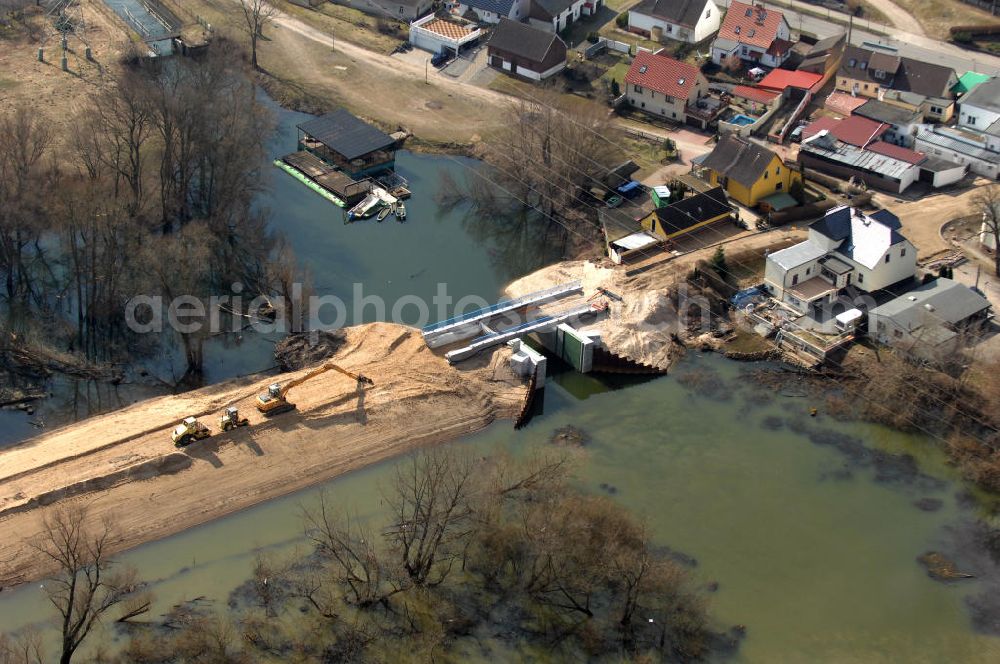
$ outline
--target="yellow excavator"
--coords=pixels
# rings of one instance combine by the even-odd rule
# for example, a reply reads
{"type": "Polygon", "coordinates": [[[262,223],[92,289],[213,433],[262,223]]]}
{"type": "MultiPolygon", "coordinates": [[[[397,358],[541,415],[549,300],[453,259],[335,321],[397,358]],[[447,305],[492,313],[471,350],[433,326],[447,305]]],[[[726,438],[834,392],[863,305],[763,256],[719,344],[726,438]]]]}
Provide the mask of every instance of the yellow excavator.
{"type": "Polygon", "coordinates": [[[295,409],[295,405],[287,400],[287,393],[294,387],[321,374],[331,370],[341,373],[355,380],[358,385],[374,385],[373,381],[363,375],[353,373],[335,364],[327,363],[283,385],[278,383],[271,384],[266,391],[258,396],[256,406],[261,413],[268,417],[295,409]]]}

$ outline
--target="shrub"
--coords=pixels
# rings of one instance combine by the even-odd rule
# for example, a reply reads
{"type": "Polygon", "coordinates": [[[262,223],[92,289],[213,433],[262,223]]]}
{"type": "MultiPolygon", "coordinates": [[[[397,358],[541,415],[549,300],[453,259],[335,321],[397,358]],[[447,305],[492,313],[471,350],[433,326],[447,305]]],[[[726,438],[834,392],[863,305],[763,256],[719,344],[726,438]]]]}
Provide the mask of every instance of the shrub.
{"type": "Polygon", "coordinates": [[[973,42],[972,34],[968,32],[958,32],[953,35],[953,41],[958,43],[969,44],[973,42]]]}
{"type": "Polygon", "coordinates": [[[623,12],[616,17],[616,26],[623,29],[628,27],[628,12],[623,12]]]}
{"type": "Polygon", "coordinates": [[[710,266],[721,276],[728,274],[728,269],[724,247],[718,246],[710,261],[710,266]]]}
{"type": "Polygon", "coordinates": [[[621,89],[620,85],[617,80],[613,79],[612,78],[610,88],[611,94],[615,99],[621,95],[621,89]]]}

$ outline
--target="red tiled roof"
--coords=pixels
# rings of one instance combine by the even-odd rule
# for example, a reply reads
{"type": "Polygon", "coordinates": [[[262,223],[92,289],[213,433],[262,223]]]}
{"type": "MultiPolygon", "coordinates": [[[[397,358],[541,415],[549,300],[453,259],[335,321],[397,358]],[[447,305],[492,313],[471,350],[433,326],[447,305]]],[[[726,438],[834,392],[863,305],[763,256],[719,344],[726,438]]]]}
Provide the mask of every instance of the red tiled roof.
{"type": "Polygon", "coordinates": [[[640,51],[636,56],[625,78],[627,83],[641,86],[680,99],[688,99],[701,72],[696,66],[675,60],[666,56],[640,51]]]}
{"type": "Polygon", "coordinates": [[[721,38],[757,47],[764,50],[769,49],[777,37],[779,27],[783,20],[783,14],[779,11],[769,8],[761,8],[733,0],[728,9],[718,35],[721,38]],[[752,14],[747,16],[747,10],[752,14]]]}
{"type": "Polygon", "coordinates": [[[868,145],[866,149],[872,152],[910,163],[916,165],[924,161],[927,157],[924,153],[882,141],[877,141],[868,145]]]}
{"type": "Polygon", "coordinates": [[[868,97],[856,97],[844,92],[833,92],[827,97],[824,107],[827,109],[845,116],[851,115],[855,109],[869,101],[868,97]]]}
{"type": "Polygon", "coordinates": [[[739,97],[761,103],[768,103],[780,95],[778,92],[748,86],[736,85],[732,91],[732,96],[739,97]]]}
{"type": "Polygon", "coordinates": [[[889,129],[890,125],[873,121],[860,116],[852,116],[842,120],[826,117],[821,117],[804,128],[802,134],[802,140],[808,139],[823,130],[828,130],[834,137],[843,142],[862,148],[881,137],[889,129]]]}
{"type": "Polygon", "coordinates": [[[782,69],[774,69],[765,76],[758,84],[761,87],[781,91],[789,87],[805,89],[809,89],[817,82],[822,79],[822,75],[816,73],[801,71],[793,71],[782,69]]]}

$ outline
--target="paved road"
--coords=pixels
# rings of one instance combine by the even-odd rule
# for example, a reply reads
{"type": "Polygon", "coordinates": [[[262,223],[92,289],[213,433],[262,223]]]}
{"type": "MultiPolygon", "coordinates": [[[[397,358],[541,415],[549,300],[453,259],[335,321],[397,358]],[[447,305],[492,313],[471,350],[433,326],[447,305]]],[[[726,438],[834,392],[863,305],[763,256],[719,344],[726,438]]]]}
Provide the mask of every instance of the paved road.
{"type": "MultiPolygon", "coordinates": [[[[851,44],[862,45],[866,42],[880,44],[897,49],[901,55],[950,67],[956,70],[959,75],[969,70],[992,74],[1000,73],[1000,58],[988,54],[972,52],[926,36],[905,31],[898,28],[856,19],[852,31],[851,44]]],[[[782,0],[775,2],[763,2],[767,6],[782,11],[792,30],[814,34],[821,38],[845,31],[845,25],[849,18],[846,14],[795,0],[782,0]],[[815,13],[822,13],[844,23],[839,24],[823,18],[795,11],[796,6],[815,13]]],[[[717,0],[721,6],[728,6],[731,0],[717,0]]]]}

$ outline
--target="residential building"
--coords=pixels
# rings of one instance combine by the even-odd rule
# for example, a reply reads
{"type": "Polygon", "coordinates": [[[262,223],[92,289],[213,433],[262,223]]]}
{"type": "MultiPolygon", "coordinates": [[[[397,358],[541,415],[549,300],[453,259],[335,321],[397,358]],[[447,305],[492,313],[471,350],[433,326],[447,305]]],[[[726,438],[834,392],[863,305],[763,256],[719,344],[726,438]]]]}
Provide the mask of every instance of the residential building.
{"type": "Polygon", "coordinates": [[[1000,133],[1000,88],[1000,78],[993,78],[974,87],[971,91],[964,95],[959,103],[959,125],[973,130],[985,132],[992,131],[1000,133]]]}
{"type": "Polygon", "coordinates": [[[501,18],[508,18],[514,20],[520,20],[527,17],[529,0],[462,0],[451,5],[451,11],[461,16],[467,16],[470,12],[476,16],[477,20],[484,23],[499,23],[501,18]]]}
{"type": "Polygon", "coordinates": [[[730,198],[752,209],[769,196],[779,193],[788,193],[795,182],[801,182],[801,174],[793,167],[787,166],[776,153],[750,140],[728,134],[721,137],[712,152],[695,159],[695,166],[701,173],[702,178],[714,186],[721,186],[730,198]]]}
{"type": "Polygon", "coordinates": [[[628,14],[630,31],[658,41],[668,39],[690,43],[699,43],[709,38],[719,31],[722,13],[713,0],[644,0],[630,9],[628,14]]]}
{"type": "MultiPolygon", "coordinates": [[[[332,0],[337,4],[348,6],[378,17],[391,17],[402,21],[411,22],[429,13],[433,4],[432,0],[332,0]]],[[[320,4],[319,2],[311,1],[312,5],[320,4]]]]}
{"type": "Polygon", "coordinates": [[[882,135],[882,140],[904,147],[910,148],[914,145],[916,133],[922,122],[922,114],[918,111],[873,99],[868,101],[854,110],[854,115],[887,125],[889,129],[882,135]]]}
{"type": "Polygon", "coordinates": [[[976,333],[976,327],[990,317],[990,302],[979,293],[951,279],[939,278],[915,288],[904,294],[868,311],[868,335],[879,342],[899,349],[927,360],[942,361],[962,345],[964,333],[976,333]]]}
{"type": "Polygon", "coordinates": [[[545,80],[566,68],[567,50],[565,43],[555,33],[505,18],[501,20],[487,44],[489,64],[503,71],[533,80],[545,80]]]}
{"type": "Polygon", "coordinates": [[[625,78],[625,95],[628,102],[636,109],[664,118],[705,128],[724,109],[718,99],[709,95],[708,82],[696,66],[673,59],[665,55],[640,51],[634,59],[625,78]]]}
{"type": "Polygon", "coordinates": [[[529,23],[533,26],[557,33],[562,31],[575,22],[584,14],[584,10],[587,0],[530,0],[530,5],[527,14],[529,23]]]}
{"type": "Polygon", "coordinates": [[[804,54],[802,62],[798,66],[798,71],[817,73],[822,76],[822,82],[818,87],[822,87],[838,70],[846,44],[846,33],[839,33],[818,41],[804,54]]]}
{"type": "Polygon", "coordinates": [[[355,180],[393,168],[397,144],[395,139],[342,108],[299,124],[299,149],[312,154],[328,164],[336,167],[355,180]]]}
{"type": "Polygon", "coordinates": [[[790,29],[784,16],[780,11],[759,5],[752,5],[734,0],[730,4],[712,47],[712,61],[717,64],[727,66],[736,61],[744,61],[761,64],[770,67],[780,67],[790,56],[793,44],[790,40],[790,29]]]}
{"type": "Polygon", "coordinates": [[[827,211],[824,217],[812,224],[805,241],[768,255],[766,260],[764,286],[772,297],[802,314],[817,313],[819,309],[836,301],[841,290],[849,287],[868,292],[878,291],[912,278],[916,273],[916,249],[899,231],[901,225],[898,218],[885,210],[869,215],[849,206],[841,206],[827,211]]]}
{"type": "Polygon", "coordinates": [[[918,130],[915,139],[915,148],[928,155],[967,166],[972,173],[993,179],[1000,177],[1000,131],[992,124],[987,132],[976,131],[963,127],[925,127],[918,130]]]}
{"type": "Polygon", "coordinates": [[[657,207],[652,214],[644,218],[641,223],[643,229],[663,240],[671,240],[719,221],[731,221],[737,212],[735,207],[730,204],[724,190],[720,187],[715,187],[705,192],[694,194],[674,203],[657,207]]]}
{"type": "Polygon", "coordinates": [[[953,117],[955,105],[951,91],[958,81],[954,69],[902,56],[894,49],[886,48],[875,50],[848,45],[845,49],[836,78],[836,89],[857,96],[862,96],[887,102],[913,110],[918,110],[927,121],[948,122],[953,117]]]}

